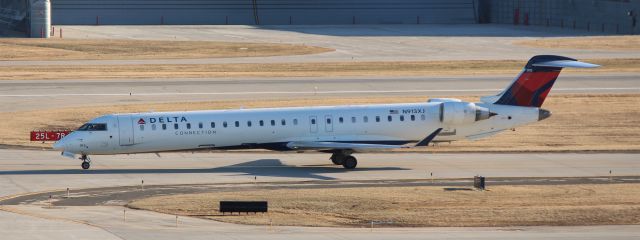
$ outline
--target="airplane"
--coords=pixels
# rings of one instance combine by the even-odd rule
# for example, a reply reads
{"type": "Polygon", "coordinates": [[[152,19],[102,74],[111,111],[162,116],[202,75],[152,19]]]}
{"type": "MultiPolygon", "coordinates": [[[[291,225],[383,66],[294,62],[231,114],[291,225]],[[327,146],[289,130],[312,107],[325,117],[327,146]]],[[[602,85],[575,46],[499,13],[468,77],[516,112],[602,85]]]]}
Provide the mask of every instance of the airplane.
{"type": "Polygon", "coordinates": [[[90,155],[103,155],[165,152],[170,151],[188,151],[214,149],[265,149],[279,151],[317,151],[331,153],[330,160],[336,165],[341,165],[348,170],[357,167],[357,160],[352,154],[361,152],[426,147],[431,143],[482,139],[509,129],[543,120],[551,116],[551,112],[541,107],[563,68],[594,68],[599,66],[563,56],[539,55],[531,58],[522,71],[505,89],[496,95],[482,97],[479,102],[470,102],[449,98],[437,98],[415,103],[275,108],[138,113],[110,114],[95,118],[55,143],[52,148],[62,151],[63,156],[74,158],[79,155],[82,169],[90,169],[90,155]]]}

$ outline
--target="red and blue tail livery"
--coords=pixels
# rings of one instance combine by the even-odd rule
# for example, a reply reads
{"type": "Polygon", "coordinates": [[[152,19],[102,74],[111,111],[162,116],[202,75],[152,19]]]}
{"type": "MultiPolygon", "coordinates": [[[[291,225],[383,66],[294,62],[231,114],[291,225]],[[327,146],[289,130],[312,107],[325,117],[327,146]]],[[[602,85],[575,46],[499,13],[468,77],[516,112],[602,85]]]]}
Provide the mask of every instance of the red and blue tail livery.
{"type": "Polygon", "coordinates": [[[598,67],[598,65],[588,63],[580,62],[575,59],[561,56],[547,55],[533,56],[526,65],[523,71],[498,97],[494,104],[518,106],[531,107],[541,107],[543,103],[563,68],[567,67],[584,68],[591,68],[598,67]]]}

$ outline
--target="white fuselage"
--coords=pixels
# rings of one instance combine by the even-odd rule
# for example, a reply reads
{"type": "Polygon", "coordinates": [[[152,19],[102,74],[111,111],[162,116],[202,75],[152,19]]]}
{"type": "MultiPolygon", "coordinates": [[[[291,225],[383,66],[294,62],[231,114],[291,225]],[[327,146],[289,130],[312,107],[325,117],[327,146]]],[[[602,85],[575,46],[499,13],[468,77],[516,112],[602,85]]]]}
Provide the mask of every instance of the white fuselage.
{"type": "Polygon", "coordinates": [[[286,142],[306,141],[319,142],[324,141],[357,143],[402,144],[419,141],[438,128],[443,128],[442,132],[433,140],[437,142],[484,138],[504,130],[539,120],[539,108],[476,103],[477,106],[486,108],[497,115],[485,120],[459,124],[448,124],[441,121],[441,102],[424,102],[418,103],[345,106],[281,108],[174,112],[157,112],[107,115],[91,120],[90,123],[105,123],[107,128],[99,131],[75,131],[57,143],[55,147],[74,154],[114,154],[209,149],[262,148],[277,150],[286,150],[286,142]]]}

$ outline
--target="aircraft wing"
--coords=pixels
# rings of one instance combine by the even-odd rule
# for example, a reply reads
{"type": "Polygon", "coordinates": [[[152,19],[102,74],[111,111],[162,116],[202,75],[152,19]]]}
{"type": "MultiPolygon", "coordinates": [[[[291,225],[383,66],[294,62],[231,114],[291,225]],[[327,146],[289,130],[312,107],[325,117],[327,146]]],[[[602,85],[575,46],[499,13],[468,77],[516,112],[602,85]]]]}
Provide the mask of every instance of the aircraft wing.
{"type": "Polygon", "coordinates": [[[410,148],[422,146],[427,146],[440,132],[443,128],[438,128],[438,129],[414,145],[394,145],[382,144],[356,143],[342,142],[320,141],[296,141],[287,143],[287,147],[291,149],[300,150],[322,150],[345,149],[356,150],[356,151],[360,149],[364,150],[381,149],[397,149],[410,148]]]}
{"type": "Polygon", "coordinates": [[[299,150],[308,149],[319,150],[342,149],[387,149],[404,148],[408,148],[411,146],[403,145],[396,145],[374,144],[353,143],[345,142],[329,142],[321,141],[323,142],[305,141],[298,141],[296,142],[289,142],[287,145],[288,148],[293,149],[301,149],[299,150]]]}

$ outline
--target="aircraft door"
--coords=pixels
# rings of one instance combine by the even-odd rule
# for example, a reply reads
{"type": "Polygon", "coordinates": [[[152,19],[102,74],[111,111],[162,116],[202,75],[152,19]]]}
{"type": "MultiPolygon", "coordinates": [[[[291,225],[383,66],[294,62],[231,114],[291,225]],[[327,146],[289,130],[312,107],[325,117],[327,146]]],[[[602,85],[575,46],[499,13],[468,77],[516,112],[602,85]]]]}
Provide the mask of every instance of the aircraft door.
{"type": "Polygon", "coordinates": [[[333,122],[332,115],[325,115],[325,131],[328,132],[333,132],[333,122]]]}
{"type": "Polygon", "coordinates": [[[132,145],[134,144],[133,120],[131,115],[122,115],[117,117],[118,121],[119,137],[119,143],[121,146],[132,145]]]}
{"type": "Polygon", "coordinates": [[[309,117],[310,131],[312,133],[317,133],[318,129],[317,117],[315,116],[311,116],[309,117]]]}

